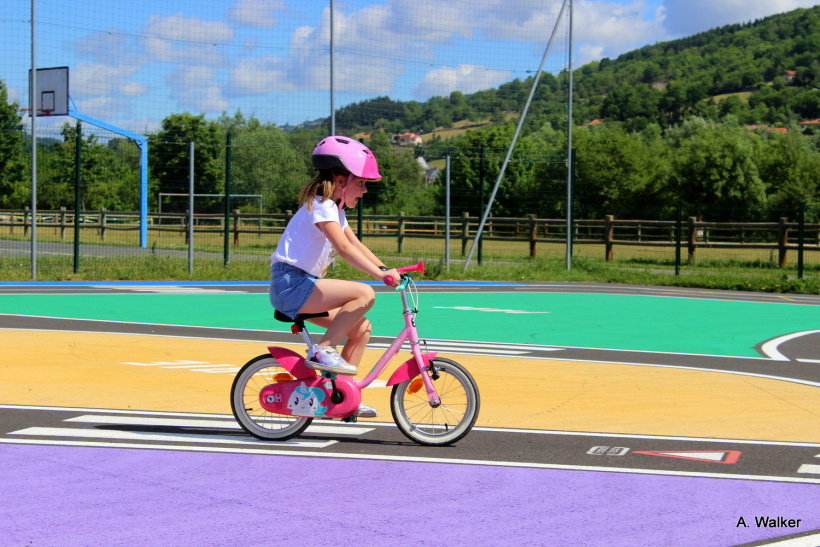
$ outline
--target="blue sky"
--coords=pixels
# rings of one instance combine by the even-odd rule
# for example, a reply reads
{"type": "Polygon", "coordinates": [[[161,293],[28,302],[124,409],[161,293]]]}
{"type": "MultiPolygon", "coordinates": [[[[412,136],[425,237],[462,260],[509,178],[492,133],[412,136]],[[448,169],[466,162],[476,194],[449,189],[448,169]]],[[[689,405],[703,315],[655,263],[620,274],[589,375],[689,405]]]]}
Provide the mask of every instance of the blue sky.
{"type": "MultiPolygon", "coordinates": [[[[153,131],[169,113],[187,111],[214,117],[225,111],[254,115],[265,122],[294,124],[329,115],[329,0],[138,0],[133,2],[37,0],[38,67],[70,66],[71,98],[79,111],[136,132],[153,131]]],[[[336,107],[385,94],[396,100],[424,100],[456,90],[469,93],[529,75],[537,69],[562,4],[560,0],[335,0],[335,85],[336,107]]],[[[644,45],[686,36],[730,23],[742,22],[820,3],[801,0],[575,0],[575,66],[604,57],[613,57],[644,45]]],[[[27,104],[26,74],[30,64],[29,26],[30,4],[25,0],[6,0],[0,9],[0,78],[6,82],[12,100],[27,104]]],[[[567,67],[566,29],[562,26],[546,68],[555,72],[567,67]]]]}

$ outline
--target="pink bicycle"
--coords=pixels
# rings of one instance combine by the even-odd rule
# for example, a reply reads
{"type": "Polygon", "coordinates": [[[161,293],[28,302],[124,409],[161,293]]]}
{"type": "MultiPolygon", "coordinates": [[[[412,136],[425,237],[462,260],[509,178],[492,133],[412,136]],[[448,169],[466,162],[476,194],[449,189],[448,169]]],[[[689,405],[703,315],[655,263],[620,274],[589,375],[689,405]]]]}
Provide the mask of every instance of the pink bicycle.
{"type": "MultiPolygon", "coordinates": [[[[479,391],[473,378],[463,366],[452,360],[438,357],[436,352],[423,353],[416,325],[418,294],[410,272],[424,273],[423,262],[399,269],[402,279],[396,290],[401,296],[405,326],[364,379],[358,382],[348,376],[318,372],[304,365],[305,357],[285,348],[270,346],[269,353],[254,358],[240,369],[231,387],[231,405],[236,420],[247,433],[261,439],[283,441],[297,436],[304,432],[314,419],[339,419],[349,422],[356,422],[354,414],[361,402],[361,391],[379,377],[405,342],[409,341],[412,357],[399,366],[386,383],[393,388],[391,394],[391,413],[398,428],[408,438],[422,445],[446,445],[456,442],[469,433],[477,418],[480,405],[479,391]]],[[[291,319],[278,311],[274,316],[279,320],[293,323],[291,332],[301,334],[310,351],[314,344],[304,322],[308,319],[325,314],[303,314],[291,319]]]]}

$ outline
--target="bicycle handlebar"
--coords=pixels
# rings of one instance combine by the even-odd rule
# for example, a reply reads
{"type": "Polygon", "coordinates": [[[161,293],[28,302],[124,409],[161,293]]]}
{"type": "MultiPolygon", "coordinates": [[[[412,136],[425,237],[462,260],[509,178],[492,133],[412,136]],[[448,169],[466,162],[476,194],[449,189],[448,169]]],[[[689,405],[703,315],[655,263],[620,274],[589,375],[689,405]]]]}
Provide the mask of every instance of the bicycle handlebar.
{"type": "MultiPolygon", "coordinates": [[[[422,275],[424,275],[424,270],[423,259],[418,264],[414,265],[397,268],[395,269],[401,274],[408,272],[418,272],[422,275]]],[[[394,280],[393,276],[386,276],[384,279],[384,283],[389,286],[393,285],[394,280]]]]}

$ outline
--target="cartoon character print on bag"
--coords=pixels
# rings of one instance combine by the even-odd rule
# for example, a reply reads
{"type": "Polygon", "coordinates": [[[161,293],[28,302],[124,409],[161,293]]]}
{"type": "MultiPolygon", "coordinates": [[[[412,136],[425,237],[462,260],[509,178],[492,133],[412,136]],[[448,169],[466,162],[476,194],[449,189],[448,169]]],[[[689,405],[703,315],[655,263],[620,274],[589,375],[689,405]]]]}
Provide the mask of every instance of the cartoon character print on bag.
{"type": "Polygon", "coordinates": [[[324,278],[328,270],[333,267],[335,261],[339,254],[335,247],[331,246],[328,256],[327,267],[325,267],[320,277],[320,278],[324,278]]]}
{"type": "Polygon", "coordinates": [[[286,407],[291,410],[293,415],[301,416],[320,417],[324,417],[327,407],[319,405],[325,399],[325,394],[321,389],[307,387],[304,382],[291,393],[286,407]]]}

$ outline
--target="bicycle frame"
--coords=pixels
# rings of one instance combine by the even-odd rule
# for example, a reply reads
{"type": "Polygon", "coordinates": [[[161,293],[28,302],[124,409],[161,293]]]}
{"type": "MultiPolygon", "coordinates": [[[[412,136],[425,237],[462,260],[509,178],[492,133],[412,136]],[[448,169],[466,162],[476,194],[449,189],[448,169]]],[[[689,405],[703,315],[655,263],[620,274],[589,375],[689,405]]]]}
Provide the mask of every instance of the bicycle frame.
{"type": "MultiPolygon", "coordinates": [[[[420,340],[415,323],[415,313],[408,302],[407,293],[408,280],[406,278],[399,287],[401,294],[405,326],[387,349],[367,376],[356,384],[363,389],[380,376],[384,369],[409,338],[411,351],[413,358],[407,360],[393,373],[387,383],[388,387],[409,379],[424,371],[437,353],[422,353],[420,347],[420,340]]],[[[441,403],[430,378],[427,374],[421,374],[431,406],[437,406],[441,403]]]]}
{"type": "MultiPolygon", "coordinates": [[[[318,414],[314,416],[331,418],[356,411],[361,400],[361,391],[378,378],[401,348],[405,342],[409,340],[412,357],[400,365],[387,382],[387,386],[392,386],[412,378],[420,374],[431,406],[436,407],[440,405],[440,399],[429,375],[423,373],[437,353],[421,353],[420,340],[415,323],[415,311],[411,306],[407,296],[407,291],[413,278],[406,274],[398,288],[402,301],[405,326],[365,377],[357,382],[346,376],[337,376],[326,380],[333,382],[333,389],[345,392],[345,401],[330,408],[325,408],[327,415],[318,414]]],[[[316,371],[305,366],[303,357],[292,351],[281,347],[269,346],[268,350],[275,359],[298,380],[303,380],[315,383],[321,378],[316,371]]],[[[265,403],[283,405],[285,401],[275,393],[276,389],[271,385],[261,391],[260,398],[263,406],[268,407],[265,403]],[[269,396],[274,399],[265,401],[269,396]]],[[[300,333],[311,352],[315,346],[307,329],[295,327],[294,333],[300,333]]],[[[407,271],[415,267],[407,267],[407,271]]]]}

